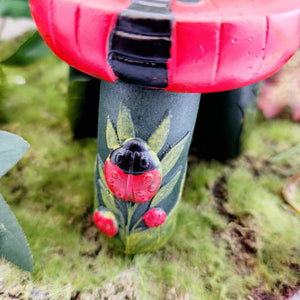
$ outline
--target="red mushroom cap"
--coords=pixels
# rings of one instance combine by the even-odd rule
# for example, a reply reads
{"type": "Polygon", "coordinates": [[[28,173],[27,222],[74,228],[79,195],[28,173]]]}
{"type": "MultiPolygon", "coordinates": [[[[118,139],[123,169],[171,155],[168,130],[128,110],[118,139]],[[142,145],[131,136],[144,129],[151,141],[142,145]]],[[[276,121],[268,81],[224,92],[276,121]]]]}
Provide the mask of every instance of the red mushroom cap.
{"type": "Polygon", "coordinates": [[[160,3],[167,12],[162,13],[161,7],[149,12],[141,7],[147,3],[151,6],[151,1],[129,0],[30,0],[31,9],[34,19],[43,38],[56,55],[77,69],[96,77],[113,82],[119,78],[130,82],[163,88],[169,91],[184,92],[212,92],[233,89],[259,81],[273,74],[290,58],[300,45],[300,0],[283,1],[279,0],[266,1],[258,0],[170,0],[152,1],[152,3],[160,3]],[[153,32],[145,34],[144,30],[149,31],[147,20],[155,19],[159,26],[153,27],[153,32]],[[140,46],[144,47],[143,56],[139,51],[140,46]],[[169,32],[158,32],[169,27],[169,32]],[[158,77],[163,74],[163,78],[158,77]]]}

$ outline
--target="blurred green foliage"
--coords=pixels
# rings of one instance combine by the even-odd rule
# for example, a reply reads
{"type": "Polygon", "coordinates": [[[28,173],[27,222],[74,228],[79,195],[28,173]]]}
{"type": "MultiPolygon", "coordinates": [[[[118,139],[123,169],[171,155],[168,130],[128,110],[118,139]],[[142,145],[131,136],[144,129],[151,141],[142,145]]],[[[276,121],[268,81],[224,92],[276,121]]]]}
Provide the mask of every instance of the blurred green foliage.
{"type": "Polygon", "coordinates": [[[5,106],[4,102],[5,96],[5,77],[2,69],[0,65],[0,124],[3,123],[5,123],[7,120],[7,116],[5,110],[5,106]]]}
{"type": "MultiPolygon", "coordinates": [[[[34,62],[43,58],[47,57],[51,52],[42,39],[39,34],[38,31],[34,31],[26,40],[21,43],[15,52],[11,53],[9,57],[5,58],[2,57],[1,64],[13,66],[24,65],[30,64],[34,62]]],[[[22,18],[31,18],[30,8],[28,0],[0,0],[0,17],[22,18]]]]}
{"type": "Polygon", "coordinates": [[[0,62],[4,65],[13,66],[22,66],[30,64],[38,60],[42,59],[51,54],[51,52],[42,39],[39,34],[38,31],[34,31],[32,35],[24,42],[23,42],[15,52],[7,58],[0,62]]]}
{"type": "Polygon", "coordinates": [[[31,17],[29,6],[29,1],[27,0],[0,0],[0,17],[11,17],[15,18],[22,17],[31,17]]]}
{"type": "MultiPolygon", "coordinates": [[[[32,272],[33,266],[32,256],[25,236],[16,219],[0,193],[0,255],[17,266],[27,271],[32,272]]],[[[21,138],[13,134],[0,130],[0,178],[8,172],[21,158],[28,149],[29,148],[29,144],[21,138]]]]}

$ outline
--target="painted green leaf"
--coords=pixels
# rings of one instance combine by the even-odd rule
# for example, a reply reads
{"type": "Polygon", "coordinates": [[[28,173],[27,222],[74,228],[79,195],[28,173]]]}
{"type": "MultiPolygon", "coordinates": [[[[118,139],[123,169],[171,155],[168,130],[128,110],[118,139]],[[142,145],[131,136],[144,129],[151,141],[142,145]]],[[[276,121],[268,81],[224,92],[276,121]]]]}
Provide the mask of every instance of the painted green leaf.
{"type": "Polygon", "coordinates": [[[130,234],[126,239],[125,248],[124,252],[128,254],[133,254],[138,253],[155,251],[164,245],[170,238],[176,226],[176,214],[173,214],[172,217],[168,217],[165,223],[158,227],[153,227],[143,231],[130,234]]]}
{"type": "Polygon", "coordinates": [[[115,197],[114,200],[116,201],[114,202],[117,210],[118,210],[118,214],[120,227],[126,228],[125,227],[125,219],[123,213],[122,215],[122,210],[120,208],[120,203],[123,202],[123,201],[115,197]]]}
{"type": "Polygon", "coordinates": [[[97,155],[98,163],[98,167],[99,175],[102,181],[103,185],[107,188],[108,188],[105,177],[104,172],[104,164],[99,154],[97,155]]]}
{"type": "Polygon", "coordinates": [[[169,133],[170,125],[170,116],[169,111],[167,115],[157,129],[152,135],[149,139],[148,142],[149,147],[156,153],[157,153],[161,150],[165,143],[167,139],[169,133]]]}
{"type": "Polygon", "coordinates": [[[21,268],[29,272],[33,272],[33,262],[32,255],[29,248],[26,238],[23,231],[19,225],[15,217],[4,200],[0,193],[0,255],[9,261],[21,268]]]}
{"type": "Polygon", "coordinates": [[[151,203],[150,207],[158,206],[160,202],[167,198],[171,193],[177,183],[179,179],[181,174],[181,170],[179,170],[175,176],[164,186],[160,189],[153,199],[151,203]]]}
{"type": "Polygon", "coordinates": [[[18,162],[29,148],[29,144],[19,136],[4,131],[0,131],[0,178],[18,162]]]}
{"type": "MultiPolygon", "coordinates": [[[[128,236],[125,242],[125,249],[119,249],[126,252],[126,248],[128,253],[134,253],[141,252],[154,251],[160,247],[168,240],[172,233],[175,228],[176,222],[177,211],[180,201],[182,194],[185,181],[185,175],[187,167],[185,167],[183,176],[180,185],[180,191],[173,207],[168,214],[167,218],[166,223],[159,227],[154,227],[146,230],[140,231],[142,229],[138,228],[132,231],[133,233],[128,236]]],[[[179,171],[173,179],[174,179],[183,171],[179,171]]],[[[139,220],[137,223],[141,222],[139,220]]]]}
{"type": "Polygon", "coordinates": [[[115,213],[116,214],[118,214],[118,211],[115,204],[114,197],[110,192],[105,186],[101,179],[98,180],[98,181],[100,188],[102,199],[103,202],[106,208],[111,211],[115,213]]]}
{"type": "Polygon", "coordinates": [[[106,135],[107,147],[111,149],[115,149],[119,147],[120,145],[118,137],[113,125],[111,121],[109,115],[107,119],[106,135]]]}
{"type": "Polygon", "coordinates": [[[5,65],[21,66],[24,66],[32,63],[38,60],[42,59],[51,54],[51,52],[47,45],[44,42],[37,31],[35,31],[32,36],[23,43],[10,57],[0,62],[5,65]]]}
{"type": "Polygon", "coordinates": [[[161,162],[163,177],[167,175],[169,172],[174,166],[178,160],[184,148],[189,136],[189,133],[187,133],[184,138],[180,140],[177,144],[172,147],[169,151],[163,158],[161,162]]]}
{"type": "Polygon", "coordinates": [[[134,126],[132,120],[131,115],[127,108],[124,105],[120,104],[118,117],[117,126],[117,132],[119,139],[121,143],[125,141],[126,139],[135,137],[134,126]]]}
{"type": "Polygon", "coordinates": [[[29,5],[29,1],[27,0],[0,0],[0,17],[10,17],[14,18],[21,17],[26,17],[31,18],[31,15],[29,5]]]}

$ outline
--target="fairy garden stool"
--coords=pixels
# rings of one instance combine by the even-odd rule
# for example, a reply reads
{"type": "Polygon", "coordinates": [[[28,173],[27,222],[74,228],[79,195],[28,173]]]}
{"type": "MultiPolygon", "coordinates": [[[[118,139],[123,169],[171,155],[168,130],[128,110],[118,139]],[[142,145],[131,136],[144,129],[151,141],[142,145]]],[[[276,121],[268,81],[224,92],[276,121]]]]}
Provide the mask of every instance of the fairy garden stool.
{"type": "Polygon", "coordinates": [[[116,248],[129,254],[156,250],[168,240],[175,228],[176,212],[181,197],[187,165],[187,156],[197,116],[200,94],[234,89],[257,82],[274,73],[291,57],[300,44],[300,0],[281,1],[237,0],[130,0],[30,0],[32,13],[42,36],[54,53],[73,67],[95,77],[103,79],[101,86],[99,108],[97,164],[95,175],[98,202],[94,220],[100,231],[105,234],[116,248]]]}

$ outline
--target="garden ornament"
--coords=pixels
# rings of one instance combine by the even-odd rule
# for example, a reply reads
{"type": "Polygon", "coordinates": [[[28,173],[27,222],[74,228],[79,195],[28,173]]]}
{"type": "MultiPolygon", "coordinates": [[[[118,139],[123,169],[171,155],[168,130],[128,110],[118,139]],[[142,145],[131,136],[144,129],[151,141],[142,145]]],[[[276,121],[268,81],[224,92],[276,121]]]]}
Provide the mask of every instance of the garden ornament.
{"type": "Polygon", "coordinates": [[[95,179],[98,200],[94,221],[101,232],[105,234],[116,248],[128,254],[157,250],[168,240],[175,228],[176,213],[183,189],[187,165],[187,156],[195,124],[201,93],[215,92],[234,89],[257,82],[274,73],[289,59],[299,46],[300,36],[300,0],[281,1],[241,0],[110,0],[30,0],[31,10],[41,35],[55,54],[75,68],[92,76],[102,79],[99,105],[98,146],[95,179]]]}
{"type": "MultiPolygon", "coordinates": [[[[198,159],[226,161],[237,157],[242,153],[245,136],[245,127],[248,132],[256,117],[257,107],[258,91],[260,90],[261,82],[236,89],[222,92],[210,93],[201,94],[201,100],[189,155],[198,159]]],[[[73,139],[81,139],[89,137],[97,138],[97,129],[99,105],[99,94],[101,86],[101,80],[69,67],[68,106],[68,117],[73,135],[73,139]]]]}

